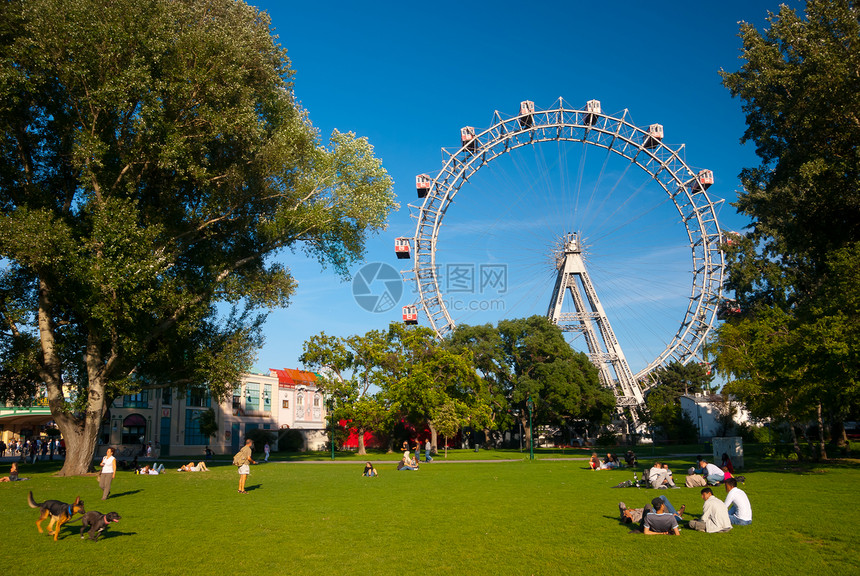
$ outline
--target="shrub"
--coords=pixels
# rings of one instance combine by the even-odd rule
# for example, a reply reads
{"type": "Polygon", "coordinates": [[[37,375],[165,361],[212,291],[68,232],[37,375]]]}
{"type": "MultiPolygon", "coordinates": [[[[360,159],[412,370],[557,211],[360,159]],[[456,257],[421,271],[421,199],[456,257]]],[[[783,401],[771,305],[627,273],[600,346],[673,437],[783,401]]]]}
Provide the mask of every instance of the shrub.
{"type": "Polygon", "coordinates": [[[272,431],[258,428],[246,432],[246,439],[251,439],[254,443],[254,451],[262,451],[264,445],[268,442],[270,445],[274,443],[275,438],[272,431]]]}
{"type": "Polygon", "coordinates": [[[278,444],[278,451],[297,452],[301,451],[304,447],[304,437],[300,431],[292,429],[289,429],[282,432],[279,437],[278,444]]]}

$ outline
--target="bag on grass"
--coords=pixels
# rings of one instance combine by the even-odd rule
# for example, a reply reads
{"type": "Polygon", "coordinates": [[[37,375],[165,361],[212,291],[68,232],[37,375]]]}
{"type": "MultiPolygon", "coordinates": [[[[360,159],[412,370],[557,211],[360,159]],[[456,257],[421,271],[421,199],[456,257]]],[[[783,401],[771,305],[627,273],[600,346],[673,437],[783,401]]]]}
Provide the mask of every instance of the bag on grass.
{"type": "Polygon", "coordinates": [[[633,486],[633,482],[629,480],[620,483],[615,486],[612,487],[615,488],[622,488],[631,487],[633,486]]]}

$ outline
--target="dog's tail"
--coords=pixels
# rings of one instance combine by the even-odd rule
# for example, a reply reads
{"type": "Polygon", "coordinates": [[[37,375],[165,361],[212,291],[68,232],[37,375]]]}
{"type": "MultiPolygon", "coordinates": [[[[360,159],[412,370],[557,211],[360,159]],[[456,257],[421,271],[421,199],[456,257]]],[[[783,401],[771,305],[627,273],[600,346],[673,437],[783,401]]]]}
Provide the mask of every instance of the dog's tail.
{"type": "Polygon", "coordinates": [[[28,503],[31,508],[38,508],[40,507],[40,503],[35,502],[32,492],[31,490],[28,495],[28,503]]]}

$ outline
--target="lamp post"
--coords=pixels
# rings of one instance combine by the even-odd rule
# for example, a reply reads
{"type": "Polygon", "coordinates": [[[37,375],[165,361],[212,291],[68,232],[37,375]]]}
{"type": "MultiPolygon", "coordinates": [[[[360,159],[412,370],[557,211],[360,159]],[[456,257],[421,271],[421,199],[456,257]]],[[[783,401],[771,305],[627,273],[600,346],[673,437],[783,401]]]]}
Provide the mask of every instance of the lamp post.
{"type": "Polygon", "coordinates": [[[329,402],[330,408],[331,430],[331,438],[330,442],[331,446],[331,460],[335,460],[335,428],[334,411],[335,401],[332,397],[329,402]]]}
{"type": "Polygon", "coordinates": [[[529,444],[530,450],[530,460],[534,460],[534,453],[533,449],[534,445],[534,437],[532,421],[532,417],[534,405],[530,395],[528,396],[527,406],[529,413],[530,442],[529,444]]]}

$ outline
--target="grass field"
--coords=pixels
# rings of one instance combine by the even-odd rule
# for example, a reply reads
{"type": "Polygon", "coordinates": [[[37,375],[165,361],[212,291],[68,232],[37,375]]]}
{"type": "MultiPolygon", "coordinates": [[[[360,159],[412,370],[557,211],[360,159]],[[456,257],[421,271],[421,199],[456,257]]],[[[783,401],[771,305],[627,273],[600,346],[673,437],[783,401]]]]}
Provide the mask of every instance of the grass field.
{"type": "MultiPolygon", "coordinates": [[[[0,542],[5,553],[3,572],[11,575],[91,573],[106,574],[547,574],[703,571],[725,574],[860,573],[856,543],[858,522],[854,509],[860,484],[860,468],[856,461],[836,461],[820,467],[799,467],[784,461],[747,461],[745,487],[754,508],[754,524],[723,534],[703,534],[683,529],[680,537],[632,535],[617,519],[619,499],[636,508],[664,492],[676,507],[686,503],[688,513],[699,514],[703,506],[697,488],[664,491],[610,488],[631,476],[629,471],[590,471],[582,460],[535,460],[468,462],[474,452],[449,452],[449,461],[424,465],[418,472],[397,472],[393,463],[379,464],[379,478],[362,478],[360,461],[305,463],[276,462],[252,467],[248,495],[237,494],[237,471],[227,460],[214,462],[211,472],[178,473],[175,466],[162,476],[143,476],[118,471],[111,499],[102,503],[96,477],[59,478],[52,475],[59,465],[46,462],[24,470],[30,481],[0,484],[0,542]],[[52,498],[70,502],[80,494],[88,510],[117,511],[124,517],[95,542],[79,539],[80,517],[63,527],[59,543],[38,533],[34,525],[39,513],[26,505],[29,489],[39,501],[52,498]]],[[[668,459],[681,478],[690,458],[668,459]]],[[[714,491],[722,499],[726,494],[721,486],[714,491]]]]}

